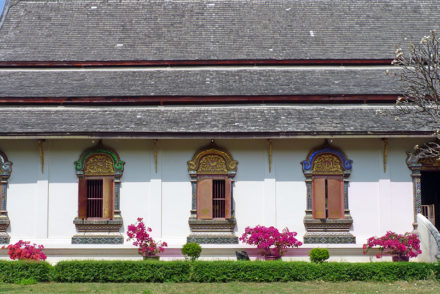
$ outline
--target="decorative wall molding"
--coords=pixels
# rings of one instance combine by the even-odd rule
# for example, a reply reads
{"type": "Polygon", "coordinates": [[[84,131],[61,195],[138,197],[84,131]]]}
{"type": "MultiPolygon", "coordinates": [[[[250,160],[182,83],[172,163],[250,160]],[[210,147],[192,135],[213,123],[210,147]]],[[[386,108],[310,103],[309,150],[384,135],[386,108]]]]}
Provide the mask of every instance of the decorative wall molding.
{"type": "Polygon", "coordinates": [[[337,233],[333,232],[308,232],[304,237],[304,243],[307,244],[352,244],[356,243],[356,239],[355,238],[352,234],[345,232],[346,233],[340,232],[337,233]]]}
{"type": "Polygon", "coordinates": [[[431,141],[424,144],[420,148],[417,144],[411,151],[407,152],[407,157],[406,162],[408,167],[411,171],[411,175],[413,184],[413,225],[414,229],[417,229],[417,214],[422,213],[422,207],[421,176],[421,171],[440,171],[440,140],[436,139],[436,140],[431,141]]]}
{"type": "Polygon", "coordinates": [[[352,160],[348,159],[344,152],[325,141],[325,144],[314,149],[309,153],[305,160],[301,162],[306,181],[307,199],[306,203],[307,207],[305,212],[304,223],[307,232],[304,237],[304,243],[355,243],[355,237],[349,233],[353,220],[350,214],[348,199],[348,179],[352,170],[352,160]],[[313,176],[332,176],[339,175],[343,177],[344,183],[344,219],[314,219],[312,213],[312,186],[313,176]]]}
{"type": "Polygon", "coordinates": [[[12,172],[12,162],[10,162],[4,153],[0,151],[0,172],[1,180],[3,181],[8,180],[12,172]]]}
{"type": "Polygon", "coordinates": [[[310,173],[317,174],[324,173],[328,171],[331,174],[339,173],[343,173],[346,178],[350,175],[352,167],[352,160],[347,159],[346,154],[339,149],[335,147],[330,147],[328,143],[327,143],[322,146],[316,148],[310,152],[305,160],[301,162],[303,169],[304,174],[308,174],[310,173]],[[334,161],[329,162],[328,166],[322,165],[322,161],[326,158],[325,157],[328,157],[328,159],[332,159],[334,161]],[[313,165],[316,163],[320,164],[321,169],[320,169],[313,165]],[[320,159],[323,155],[325,158],[320,159]],[[337,166],[333,166],[334,163],[337,166]]]}
{"type": "Polygon", "coordinates": [[[93,220],[89,220],[85,219],[75,218],[74,223],[78,232],[94,232],[92,233],[103,232],[110,233],[115,232],[119,232],[121,227],[122,227],[123,223],[122,219],[120,218],[112,220],[98,220],[100,219],[93,220]]]}
{"type": "Polygon", "coordinates": [[[188,171],[191,177],[199,175],[224,174],[228,175],[230,177],[234,177],[237,171],[238,162],[234,160],[231,154],[225,149],[216,145],[213,141],[208,145],[203,147],[196,152],[193,157],[192,160],[188,161],[188,171]]]}
{"type": "Polygon", "coordinates": [[[7,195],[8,181],[10,176],[12,172],[12,162],[9,161],[7,157],[4,153],[0,151],[0,244],[9,244],[10,236],[6,232],[10,224],[10,221],[8,216],[7,205],[7,195]]]}
{"type": "Polygon", "coordinates": [[[102,176],[114,176],[114,191],[113,200],[114,212],[113,219],[95,219],[91,220],[87,219],[83,219],[76,217],[73,222],[78,233],[83,233],[72,237],[72,244],[121,244],[125,240],[120,236],[119,232],[123,224],[120,208],[120,179],[123,174],[125,162],[121,160],[117,152],[110,148],[102,145],[101,140],[97,145],[85,150],[74,164],[76,174],[79,178],[91,176],[91,177],[102,176]]]}
{"type": "Polygon", "coordinates": [[[107,234],[99,235],[77,234],[79,235],[74,235],[72,238],[72,244],[123,244],[124,242],[124,237],[120,234],[113,234],[105,235],[107,234]]]}
{"type": "Polygon", "coordinates": [[[236,221],[234,215],[235,213],[233,205],[233,179],[236,175],[238,162],[234,160],[230,152],[219,146],[212,140],[211,143],[201,148],[196,152],[191,160],[187,162],[189,175],[191,179],[192,193],[192,207],[190,217],[188,222],[192,233],[188,238],[188,242],[195,242],[203,244],[238,244],[238,239],[233,233],[236,225],[236,221]],[[223,175],[231,178],[231,219],[223,220],[218,220],[214,219],[210,220],[197,220],[197,184],[198,176],[205,176],[207,175],[223,175]],[[209,234],[216,232],[216,236],[209,234]]]}
{"type": "Polygon", "coordinates": [[[120,178],[123,174],[125,162],[120,160],[119,156],[116,151],[110,148],[106,147],[99,143],[98,145],[90,148],[84,151],[81,155],[78,161],[75,161],[75,168],[77,176],[92,175],[100,175],[98,176],[111,175],[120,178]]]}
{"type": "Polygon", "coordinates": [[[349,218],[339,219],[328,219],[324,221],[320,219],[310,219],[305,222],[306,231],[309,232],[324,232],[322,231],[331,232],[349,232],[353,221],[351,217],[347,217],[349,218]]]}
{"type": "Polygon", "coordinates": [[[188,243],[190,242],[202,244],[238,244],[238,237],[232,234],[227,234],[229,235],[223,234],[218,235],[204,234],[192,234],[186,238],[188,243]]]}
{"type": "Polygon", "coordinates": [[[215,219],[211,220],[204,220],[190,219],[189,222],[190,227],[192,232],[230,232],[230,233],[234,232],[235,226],[236,226],[236,222],[235,218],[231,218],[233,219],[219,220],[215,219]]]}

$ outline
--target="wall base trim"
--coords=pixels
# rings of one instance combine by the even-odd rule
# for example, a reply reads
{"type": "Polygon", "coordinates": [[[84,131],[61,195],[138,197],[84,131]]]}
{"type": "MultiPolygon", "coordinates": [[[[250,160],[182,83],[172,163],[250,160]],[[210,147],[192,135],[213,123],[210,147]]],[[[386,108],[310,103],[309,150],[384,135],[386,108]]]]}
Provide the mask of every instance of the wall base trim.
{"type": "Polygon", "coordinates": [[[356,242],[356,237],[351,234],[347,232],[309,232],[304,235],[304,244],[355,244],[356,242]]]}
{"type": "Polygon", "coordinates": [[[118,234],[112,235],[114,234],[102,235],[94,235],[84,234],[82,235],[74,235],[72,238],[72,244],[122,244],[124,243],[124,239],[122,235],[118,234]]]}
{"type": "Polygon", "coordinates": [[[10,242],[10,237],[7,233],[1,232],[0,235],[0,244],[9,244],[10,242]]]}
{"type": "Polygon", "coordinates": [[[190,242],[202,244],[238,244],[238,237],[232,234],[220,234],[216,235],[212,234],[192,234],[187,237],[187,242],[189,243],[190,242]]]}

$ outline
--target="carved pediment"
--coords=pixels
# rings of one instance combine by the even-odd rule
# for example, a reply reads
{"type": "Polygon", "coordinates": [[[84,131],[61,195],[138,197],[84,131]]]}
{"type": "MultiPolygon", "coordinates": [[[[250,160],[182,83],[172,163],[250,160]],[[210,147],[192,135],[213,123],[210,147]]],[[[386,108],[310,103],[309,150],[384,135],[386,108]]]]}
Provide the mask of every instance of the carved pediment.
{"type": "Polygon", "coordinates": [[[352,160],[346,158],[346,155],[341,151],[335,148],[329,147],[327,145],[320,148],[315,149],[311,151],[305,160],[301,162],[305,174],[321,175],[325,175],[342,174],[349,175],[351,171],[352,165],[352,160]]]}
{"type": "Polygon", "coordinates": [[[330,153],[325,153],[320,155],[315,158],[312,164],[312,172],[314,175],[325,174],[342,174],[343,170],[340,159],[335,155],[330,153]]]}
{"type": "Polygon", "coordinates": [[[98,146],[88,149],[82,153],[78,161],[75,162],[75,166],[76,172],[78,176],[82,175],[91,176],[114,176],[118,177],[122,176],[124,168],[125,162],[120,160],[119,155],[114,151],[112,149],[101,146],[98,146]]]}
{"type": "Polygon", "coordinates": [[[12,170],[12,162],[8,161],[8,159],[4,153],[0,151],[0,176],[5,179],[9,178],[11,174],[12,170]]]}
{"type": "Polygon", "coordinates": [[[84,175],[89,176],[99,176],[114,175],[115,171],[113,161],[111,157],[105,154],[93,154],[86,159],[84,166],[84,175]]]}
{"type": "Polygon", "coordinates": [[[192,174],[208,175],[211,174],[227,174],[234,175],[237,170],[238,161],[233,160],[232,156],[229,152],[213,143],[201,149],[194,154],[192,160],[188,161],[188,171],[192,174]]]}
{"type": "Polygon", "coordinates": [[[414,168],[418,166],[425,168],[440,168],[440,142],[437,138],[436,140],[428,142],[420,146],[416,145],[413,150],[407,153],[407,163],[410,168],[414,168]]]}

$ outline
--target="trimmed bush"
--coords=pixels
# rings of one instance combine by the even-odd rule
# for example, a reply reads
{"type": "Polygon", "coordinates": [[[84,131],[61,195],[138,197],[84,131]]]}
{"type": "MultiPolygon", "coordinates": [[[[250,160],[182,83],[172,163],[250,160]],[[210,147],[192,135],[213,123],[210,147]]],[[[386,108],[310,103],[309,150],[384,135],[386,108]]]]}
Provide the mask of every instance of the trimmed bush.
{"type": "Polygon", "coordinates": [[[25,280],[34,280],[38,282],[46,282],[50,280],[50,275],[52,267],[49,263],[40,261],[0,261],[0,282],[7,283],[19,283],[25,280]]]}
{"type": "Polygon", "coordinates": [[[233,281],[264,282],[310,281],[316,280],[329,281],[386,281],[409,280],[422,280],[431,278],[436,265],[423,263],[394,263],[390,262],[372,263],[321,263],[321,264],[302,262],[270,262],[266,261],[248,262],[237,262],[220,261],[216,262],[196,262],[193,266],[193,273],[191,281],[198,282],[229,282],[233,281]]]}
{"type": "Polygon", "coordinates": [[[189,263],[181,261],[164,262],[152,261],[63,261],[56,264],[54,268],[53,276],[53,280],[59,282],[149,282],[187,282],[189,279],[190,267],[189,263]]]}
{"type": "Polygon", "coordinates": [[[184,256],[189,258],[193,261],[197,260],[200,256],[202,250],[201,246],[197,243],[187,243],[182,247],[181,251],[184,256]]]}
{"type": "Polygon", "coordinates": [[[174,261],[169,262],[153,261],[91,261],[62,261],[53,267],[46,262],[26,261],[0,261],[0,282],[27,284],[35,282],[46,282],[50,280],[58,282],[231,282],[235,281],[248,282],[276,282],[299,281],[386,281],[440,279],[440,264],[405,262],[349,263],[319,263],[297,262],[263,261],[198,261],[194,262],[174,261]]]}
{"type": "Polygon", "coordinates": [[[311,262],[317,263],[321,263],[328,259],[329,259],[330,255],[329,254],[329,250],[325,248],[314,248],[310,251],[309,255],[311,262]]]}

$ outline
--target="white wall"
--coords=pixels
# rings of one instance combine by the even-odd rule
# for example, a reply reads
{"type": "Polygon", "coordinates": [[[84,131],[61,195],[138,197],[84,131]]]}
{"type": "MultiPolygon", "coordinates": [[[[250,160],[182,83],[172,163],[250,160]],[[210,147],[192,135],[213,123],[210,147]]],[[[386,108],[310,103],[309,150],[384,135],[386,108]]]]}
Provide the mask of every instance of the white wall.
{"type": "MultiPolygon", "coordinates": [[[[45,147],[45,170],[42,174],[37,140],[0,140],[0,148],[13,163],[13,172],[9,182],[8,195],[8,210],[11,222],[9,231],[13,241],[17,239],[36,240],[69,247],[71,238],[76,232],[72,222],[77,213],[77,181],[73,163],[86,148],[93,146],[92,140],[46,140],[45,147]]],[[[104,140],[104,144],[116,150],[126,164],[121,186],[121,209],[125,227],[135,222],[137,217],[143,217],[146,223],[152,227],[154,236],[177,246],[185,243],[189,230],[188,222],[191,206],[191,187],[187,170],[187,161],[191,159],[196,150],[209,142],[209,140],[158,140],[158,166],[156,174],[152,140],[104,140]]],[[[306,189],[301,164],[311,149],[323,143],[323,140],[301,139],[273,139],[272,173],[269,173],[268,158],[268,142],[264,140],[218,140],[217,144],[226,147],[239,163],[234,188],[234,198],[237,223],[237,235],[241,234],[246,226],[271,225],[297,231],[300,237],[305,233],[303,219],[306,206],[306,189]]],[[[391,139],[386,173],[383,169],[383,142],[379,139],[335,139],[334,144],[342,149],[353,162],[353,171],[350,178],[349,195],[349,205],[354,221],[352,231],[360,245],[370,236],[383,234],[388,230],[403,232],[412,230],[413,214],[412,186],[410,172],[405,163],[406,153],[420,140],[391,139]]]]}

